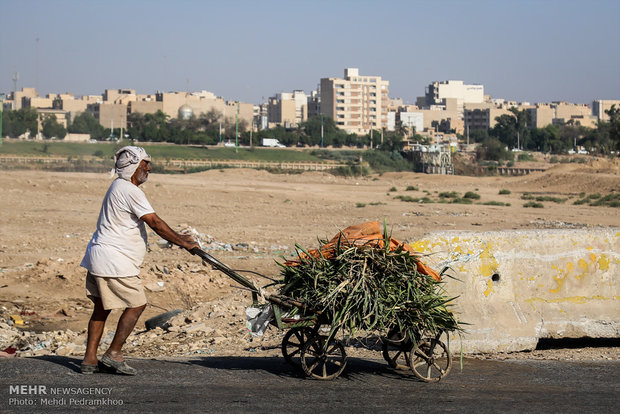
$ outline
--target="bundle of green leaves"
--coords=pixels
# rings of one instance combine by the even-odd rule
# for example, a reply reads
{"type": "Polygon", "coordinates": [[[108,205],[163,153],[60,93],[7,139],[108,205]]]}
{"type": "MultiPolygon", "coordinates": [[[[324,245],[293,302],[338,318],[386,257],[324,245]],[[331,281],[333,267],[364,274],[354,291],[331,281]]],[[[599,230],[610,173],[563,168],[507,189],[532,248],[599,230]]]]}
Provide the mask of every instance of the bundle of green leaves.
{"type": "Polygon", "coordinates": [[[343,244],[338,244],[335,255],[329,259],[308,255],[298,246],[298,265],[293,266],[281,264],[282,285],[280,289],[281,295],[293,298],[321,311],[332,328],[330,336],[339,328],[344,328],[353,334],[356,330],[386,332],[392,328],[408,334],[411,339],[423,332],[427,335],[434,335],[440,331],[461,330],[459,323],[449,308],[452,298],[447,297],[442,284],[429,276],[418,272],[416,268],[417,258],[401,248],[394,251],[367,245],[353,246],[343,244]]]}

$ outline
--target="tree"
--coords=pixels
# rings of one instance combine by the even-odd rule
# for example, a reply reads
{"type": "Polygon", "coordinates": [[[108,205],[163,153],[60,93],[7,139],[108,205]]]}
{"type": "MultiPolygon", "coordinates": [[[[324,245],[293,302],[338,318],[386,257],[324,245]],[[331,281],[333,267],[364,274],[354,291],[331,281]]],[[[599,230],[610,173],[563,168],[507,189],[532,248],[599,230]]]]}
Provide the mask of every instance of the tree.
{"type": "Polygon", "coordinates": [[[38,131],[37,113],[35,109],[31,108],[22,108],[18,110],[2,111],[3,121],[3,135],[5,135],[13,138],[17,138],[28,132],[31,138],[35,137],[38,131]]]}
{"type": "Polygon", "coordinates": [[[68,126],[68,131],[72,133],[89,134],[91,139],[100,140],[105,139],[106,137],[103,126],[101,126],[94,116],[88,112],[83,112],[78,115],[75,118],[68,126]]]}
{"type": "Polygon", "coordinates": [[[476,156],[478,160],[486,160],[501,161],[505,160],[510,161],[514,159],[514,154],[506,149],[506,147],[503,142],[495,138],[488,138],[483,141],[476,149],[476,156]]]}
{"type": "Polygon", "coordinates": [[[64,139],[67,133],[67,131],[63,125],[58,122],[56,117],[53,113],[48,115],[46,115],[42,123],[42,133],[45,139],[49,139],[53,138],[64,139]]]}
{"type": "Polygon", "coordinates": [[[611,109],[604,111],[609,117],[609,137],[611,145],[615,152],[617,156],[620,155],[620,108],[616,108],[616,105],[612,105],[611,109]]]}

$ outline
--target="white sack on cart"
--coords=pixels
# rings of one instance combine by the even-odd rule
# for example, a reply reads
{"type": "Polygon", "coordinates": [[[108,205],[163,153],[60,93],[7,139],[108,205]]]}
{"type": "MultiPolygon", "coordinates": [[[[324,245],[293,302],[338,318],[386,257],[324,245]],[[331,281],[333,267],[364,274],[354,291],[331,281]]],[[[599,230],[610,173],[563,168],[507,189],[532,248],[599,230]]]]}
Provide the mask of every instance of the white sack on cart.
{"type": "Polygon", "coordinates": [[[263,336],[271,320],[273,320],[274,314],[271,304],[267,304],[267,305],[261,308],[254,307],[250,307],[246,308],[246,327],[250,332],[252,336],[257,337],[263,336]]]}

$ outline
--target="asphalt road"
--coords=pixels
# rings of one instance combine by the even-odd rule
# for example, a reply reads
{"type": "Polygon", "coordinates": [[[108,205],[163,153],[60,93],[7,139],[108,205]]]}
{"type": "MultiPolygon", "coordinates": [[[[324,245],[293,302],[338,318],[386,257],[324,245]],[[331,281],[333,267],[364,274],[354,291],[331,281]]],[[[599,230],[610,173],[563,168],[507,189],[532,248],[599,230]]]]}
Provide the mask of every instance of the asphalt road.
{"type": "Polygon", "coordinates": [[[487,413],[507,412],[530,413],[617,413],[620,406],[620,361],[598,362],[465,360],[462,372],[457,361],[448,376],[439,383],[430,384],[419,381],[409,374],[401,374],[389,368],[383,360],[366,360],[350,358],[346,370],[335,381],[322,381],[307,379],[295,373],[281,358],[201,357],[172,360],[130,360],[140,373],[135,377],[99,373],[88,376],[78,373],[79,359],[62,357],[0,359],[0,412],[81,412],[104,409],[109,412],[248,412],[257,413],[288,412],[294,413],[349,412],[429,413],[464,412],[487,413]],[[96,401],[100,406],[88,406],[96,401]]]}

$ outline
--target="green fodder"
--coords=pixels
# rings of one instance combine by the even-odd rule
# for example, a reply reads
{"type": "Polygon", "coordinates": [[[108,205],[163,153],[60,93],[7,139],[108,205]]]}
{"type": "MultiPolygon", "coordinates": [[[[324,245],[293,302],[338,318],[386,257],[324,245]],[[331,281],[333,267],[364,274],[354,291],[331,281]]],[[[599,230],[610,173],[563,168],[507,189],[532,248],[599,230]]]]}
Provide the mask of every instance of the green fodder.
{"type": "Polygon", "coordinates": [[[432,277],[418,272],[416,267],[417,259],[404,250],[390,251],[385,249],[365,246],[345,246],[339,245],[333,258],[310,258],[303,254],[303,250],[298,246],[299,266],[282,265],[280,294],[294,298],[322,312],[332,327],[332,335],[339,326],[353,333],[359,330],[384,332],[395,327],[414,338],[416,332],[423,331],[432,336],[440,331],[461,330],[459,323],[448,307],[453,298],[447,297],[441,282],[435,281],[432,277]]]}

